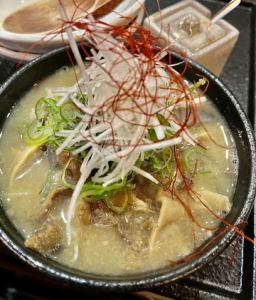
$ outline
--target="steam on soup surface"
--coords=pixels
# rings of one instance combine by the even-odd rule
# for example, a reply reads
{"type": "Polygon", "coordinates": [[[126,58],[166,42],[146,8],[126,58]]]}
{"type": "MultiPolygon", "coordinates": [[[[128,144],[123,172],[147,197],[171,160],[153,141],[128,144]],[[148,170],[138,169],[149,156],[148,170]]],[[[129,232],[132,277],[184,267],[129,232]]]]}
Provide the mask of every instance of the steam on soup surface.
{"type": "MultiPolygon", "coordinates": [[[[91,145],[81,152],[77,150],[85,145],[78,139],[79,144],[70,145],[56,155],[56,150],[65,140],[69,132],[84,118],[83,111],[69,101],[59,106],[55,106],[61,95],[61,89],[47,89],[60,86],[71,87],[75,82],[73,70],[64,68],[32,88],[15,107],[6,121],[2,132],[0,144],[1,158],[1,178],[2,201],[8,215],[24,237],[26,246],[69,266],[89,272],[108,274],[121,274],[141,272],[158,268],[175,263],[187,256],[212,235],[220,223],[216,216],[223,217],[230,211],[233,188],[236,183],[236,153],[230,132],[225,122],[210,101],[197,102],[197,110],[207,131],[197,124],[190,129],[189,134],[197,143],[192,143],[191,139],[184,137],[177,141],[175,126],[162,116],[158,116],[158,125],[169,129],[168,134],[176,139],[177,144],[162,148],[158,146],[140,153],[128,163],[135,166],[129,173],[115,181],[107,181],[118,163],[113,159],[108,161],[106,169],[97,177],[100,167],[93,167],[85,182],[76,203],[69,230],[67,223],[73,191],[81,178],[80,170],[84,160],[95,144],[90,139],[91,145]],[[48,133],[50,126],[56,127],[56,131],[48,133]],[[104,181],[99,180],[105,176],[104,181]]],[[[154,126],[145,133],[147,139],[156,142],[159,134],[154,126]]],[[[114,147],[105,141],[104,147],[99,143],[100,151],[98,159],[109,156],[108,147],[114,147]]],[[[86,94],[76,93],[76,99],[81,105],[86,105],[86,94]]],[[[177,107],[175,113],[177,118],[184,119],[184,107],[177,107]]],[[[95,133],[95,140],[103,133],[102,129],[95,133]]],[[[103,124],[94,120],[94,128],[103,124]]],[[[123,143],[129,135],[128,129],[123,138],[123,143]]],[[[121,167],[116,173],[117,178],[122,171],[121,167]]],[[[96,154],[92,153],[90,157],[91,161],[96,154]]]]}

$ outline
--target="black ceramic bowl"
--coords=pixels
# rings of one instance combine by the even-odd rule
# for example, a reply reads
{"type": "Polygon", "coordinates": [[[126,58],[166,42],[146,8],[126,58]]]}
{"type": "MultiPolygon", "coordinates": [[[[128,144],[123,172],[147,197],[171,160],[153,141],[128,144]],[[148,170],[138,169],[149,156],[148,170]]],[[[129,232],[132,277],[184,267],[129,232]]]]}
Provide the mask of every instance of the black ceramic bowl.
{"type": "MultiPolygon", "coordinates": [[[[236,234],[232,231],[225,231],[223,225],[215,234],[216,238],[212,238],[199,248],[192,260],[186,263],[181,263],[175,267],[162,269],[135,275],[119,276],[108,276],[92,274],[76,270],[60,264],[35,252],[26,249],[23,245],[24,241],[22,237],[5,214],[4,210],[0,207],[0,239],[19,257],[30,265],[50,276],[71,284],[104,291],[123,291],[140,289],[167,282],[176,280],[185,276],[196,270],[209,262],[216,256],[229,244],[236,234]]],[[[234,137],[239,159],[238,185],[236,187],[233,199],[234,204],[230,213],[226,219],[232,224],[239,224],[247,219],[254,201],[256,181],[256,164],[255,145],[253,133],[250,125],[245,114],[237,101],[230,91],[224,86],[220,80],[200,66],[190,61],[192,67],[187,70],[185,77],[193,82],[194,74],[201,74],[209,80],[210,84],[207,93],[210,98],[215,104],[220,112],[225,118],[234,137]]],[[[14,74],[0,89],[0,120],[3,125],[7,115],[16,101],[35,84],[39,82],[62,66],[70,64],[64,49],[58,49],[35,60],[27,64],[14,74]]],[[[173,61],[179,61],[179,58],[173,57],[173,61]]]]}

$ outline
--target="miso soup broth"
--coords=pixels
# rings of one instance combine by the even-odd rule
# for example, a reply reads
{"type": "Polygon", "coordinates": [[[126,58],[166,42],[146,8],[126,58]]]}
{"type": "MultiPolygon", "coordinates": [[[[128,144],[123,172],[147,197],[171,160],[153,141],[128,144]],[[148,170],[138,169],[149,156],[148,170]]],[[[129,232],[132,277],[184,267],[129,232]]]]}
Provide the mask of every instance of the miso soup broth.
{"type": "MultiPolygon", "coordinates": [[[[198,124],[189,129],[191,135],[199,144],[192,145],[184,139],[177,145],[149,151],[138,157],[135,166],[154,177],[145,178],[142,173],[129,173],[125,180],[112,183],[93,183],[91,178],[95,178],[99,168],[94,168],[87,180],[77,202],[71,224],[71,241],[67,233],[67,216],[74,186],[79,180],[81,164],[91,148],[77,155],[65,150],[56,156],[56,149],[63,141],[68,130],[62,125],[76,114],[72,122],[80,118],[79,108],[65,106],[56,112],[57,116],[55,120],[60,128],[58,134],[54,133],[54,140],[48,136],[43,143],[41,132],[33,131],[34,145],[29,145],[24,137],[24,130],[29,135],[32,131],[35,118],[43,114],[44,122],[49,122],[50,113],[45,110],[56,106],[49,100],[46,107],[43,98],[52,99],[60,97],[49,93],[49,87],[71,87],[75,82],[73,70],[63,68],[33,87],[17,104],[4,124],[0,142],[1,166],[0,184],[2,193],[2,203],[9,217],[24,237],[26,246],[63,264],[88,272],[119,275],[157,269],[169,265],[173,265],[196,250],[204,242],[212,236],[220,223],[218,217],[225,218],[232,206],[232,195],[236,183],[237,157],[231,133],[225,121],[209,99],[196,105],[206,130],[198,124]]],[[[107,166],[112,170],[116,165],[112,162],[107,166]]],[[[182,112],[177,112],[177,116],[182,116],[182,112]]],[[[105,170],[99,178],[110,170],[105,170]]],[[[151,129],[150,134],[156,134],[151,129]]]]}

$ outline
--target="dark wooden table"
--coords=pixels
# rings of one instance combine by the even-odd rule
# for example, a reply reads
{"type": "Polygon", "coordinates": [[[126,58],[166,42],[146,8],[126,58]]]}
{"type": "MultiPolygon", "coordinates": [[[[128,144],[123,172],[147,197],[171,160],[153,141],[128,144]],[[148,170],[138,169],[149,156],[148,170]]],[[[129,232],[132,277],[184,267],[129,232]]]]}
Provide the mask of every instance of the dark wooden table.
{"type": "MultiPolygon", "coordinates": [[[[252,245],[240,239],[232,243],[222,254],[206,267],[184,280],[178,282],[174,284],[170,284],[153,288],[152,292],[176,299],[256,299],[256,251],[252,245]]],[[[256,69],[255,53],[256,49],[256,37],[255,33],[256,29],[256,0],[245,0],[236,10],[229,15],[226,19],[240,30],[240,36],[237,44],[221,76],[221,78],[225,83],[233,92],[247,113],[251,122],[255,126],[256,105],[255,104],[256,96],[255,92],[256,84],[256,79],[255,75],[256,69]]],[[[0,245],[0,299],[36,299],[136,299],[135,295],[107,295],[97,294],[92,295],[80,290],[75,289],[71,286],[63,286],[60,282],[53,281],[27,266],[15,257],[2,245],[0,245]]],[[[16,63],[0,58],[0,83],[4,82],[8,76],[16,71],[16,63]]],[[[223,6],[225,2],[216,0],[209,1],[203,0],[202,2],[214,12],[223,6]]],[[[254,211],[250,217],[246,232],[250,237],[254,237],[256,226],[254,222],[254,211]]],[[[146,0],[147,10],[149,14],[157,10],[156,0],[146,0]]],[[[160,0],[160,4],[162,8],[177,1],[167,0],[160,0]]]]}

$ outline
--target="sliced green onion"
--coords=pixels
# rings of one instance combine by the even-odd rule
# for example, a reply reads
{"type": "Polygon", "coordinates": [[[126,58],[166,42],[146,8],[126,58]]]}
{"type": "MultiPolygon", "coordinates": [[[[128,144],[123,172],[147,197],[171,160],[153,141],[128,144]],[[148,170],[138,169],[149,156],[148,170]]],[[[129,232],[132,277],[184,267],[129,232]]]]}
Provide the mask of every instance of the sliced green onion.
{"type": "Polygon", "coordinates": [[[105,186],[91,182],[88,182],[84,184],[81,194],[81,198],[88,198],[88,201],[93,201],[107,198],[108,197],[112,196],[118,192],[122,191],[126,188],[127,189],[132,187],[130,183],[125,180],[119,182],[111,184],[112,185],[105,186]]]}
{"type": "Polygon", "coordinates": [[[206,150],[200,149],[197,147],[190,147],[182,152],[182,161],[184,168],[187,172],[192,174],[192,173],[196,172],[197,173],[207,173],[211,172],[208,170],[213,170],[213,163],[208,155],[207,156],[206,150]]]}
{"type": "Polygon", "coordinates": [[[70,183],[66,180],[66,172],[69,165],[72,159],[73,159],[75,158],[71,157],[66,164],[62,172],[62,174],[61,178],[64,185],[65,186],[69,188],[74,190],[75,189],[75,185],[70,183]]]}
{"type": "Polygon", "coordinates": [[[114,212],[117,214],[120,214],[125,212],[128,206],[128,192],[126,191],[122,192],[120,192],[114,195],[113,197],[107,198],[104,201],[107,206],[114,212]]]}
{"type": "Polygon", "coordinates": [[[150,140],[154,142],[158,141],[156,133],[154,129],[150,128],[149,130],[148,128],[148,136],[150,140]]]}
{"type": "Polygon", "coordinates": [[[60,113],[62,117],[65,121],[74,121],[80,116],[80,112],[78,108],[71,102],[68,102],[63,105],[62,105],[60,109],[60,113]]]}
{"type": "Polygon", "coordinates": [[[164,126],[170,126],[169,122],[165,119],[167,118],[164,118],[164,116],[160,114],[157,114],[157,118],[160,124],[164,126]]]}
{"type": "Polygon", "coordinates": [[[79,92],[76,94],[76,99],[83,104],[87,104],[88,100],[88,99],[87,95],[83,94],[79,92]]]}
{"type": "Polygon", "coordinates": [[[197,82],[190,86],[190,90],[192,91],[199,88],[200,87],[206,84],[206,82],[207,82],[205,78],[200,78],[197,82]]]}
{"type": "Polygon", "coordinates": [[[35,112],[37,120],[38,120],[40,121],[45,119],[52,113],[53,109],[56,113],[60,109],[56,106],[56,102],[54,99],[48,98],[41,98],[41,100],[40,98],[36,104],[35,111],[35,112]]]}
{"type": "Polygon", "coordinates": [[[42,126],[41,122],[37,121],[39,120],[34,120],[26,129],[23,135],[23,137],[25,141],[28,145],[41,145],[47,142],[49,137],[53,133],[51,129],[47,127],[42,126]]]}
{"type": "Polygon", "coordinates": [[[169,176],[167,177],[169,177],[173,175],[174,169],[173,157],[172,148],[166,148],[159,151],[149,151],[144,154],[145,155],[144,160],[142,163],[141,167],[147,171],[153,174],[158,174],[163,177],[169,176]]]}

